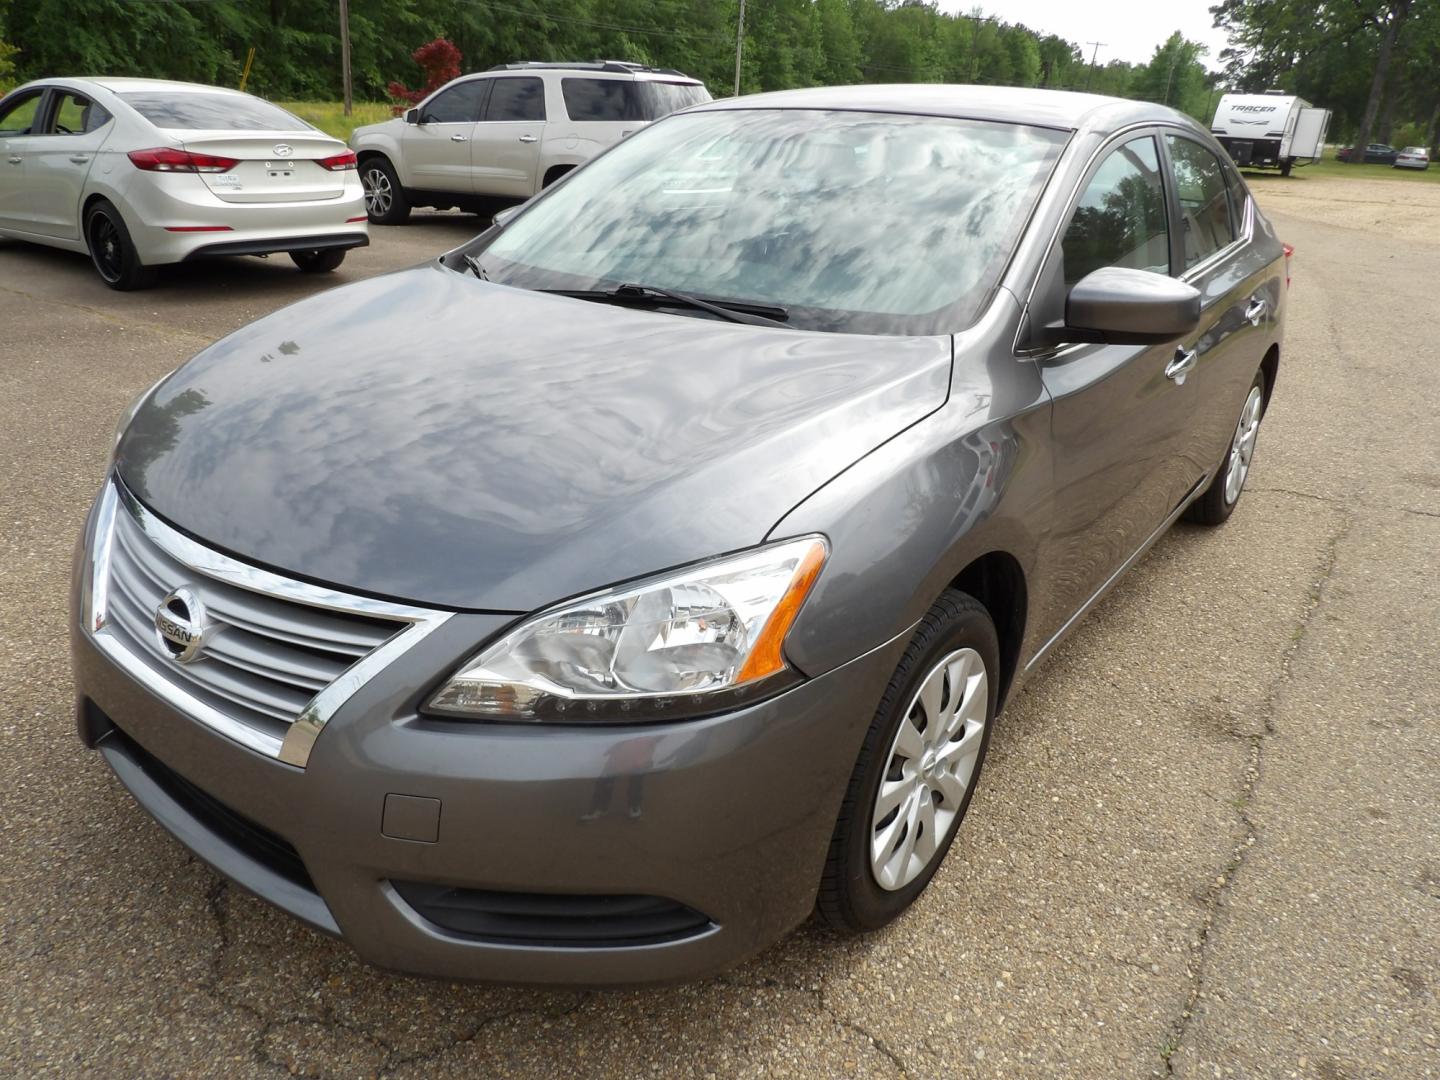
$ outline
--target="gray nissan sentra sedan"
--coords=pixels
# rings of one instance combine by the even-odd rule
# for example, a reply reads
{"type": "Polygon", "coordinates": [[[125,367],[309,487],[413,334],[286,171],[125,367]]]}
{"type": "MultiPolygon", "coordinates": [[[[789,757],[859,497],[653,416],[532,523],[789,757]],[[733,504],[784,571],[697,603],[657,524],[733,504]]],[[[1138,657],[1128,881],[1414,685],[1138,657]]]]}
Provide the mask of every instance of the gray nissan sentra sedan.
{"type": "Polygon", "coordinates": [[[590,163],[463,247],[425,265],[341,288],[277,312],[218,342],[140,397],[125,418],[76,563],[73,631],[79,729],[140,803],[195,853],[248,889],[390,969],[517,982],[605,984],[696,977],[754,953],[818,910],[843,931],[874,929],[900,915],[932,879],[967,809],[1002,705],[1108,587],[1179,517],[1220,525],[1240,498],[1280,359],[1289,256],[1218,144],[1190,119],[1158,105],[1044,91],[941,86],[863,87],[790,92],[716,102],[662,120],[590,163]]]}

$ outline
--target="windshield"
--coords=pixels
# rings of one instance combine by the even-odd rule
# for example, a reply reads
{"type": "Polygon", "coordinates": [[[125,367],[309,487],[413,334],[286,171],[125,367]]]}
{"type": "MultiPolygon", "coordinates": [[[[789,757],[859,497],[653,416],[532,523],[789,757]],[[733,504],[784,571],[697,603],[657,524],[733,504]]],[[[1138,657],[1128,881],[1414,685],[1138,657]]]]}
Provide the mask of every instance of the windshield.
{"type": "Polygon", "coordinates": [[[243,94],[164,92],[149,91],[145,92],[120,93],[119,97],[157,127],[167,129],[194,130],[246,130],[295,131],[314,130],[310,125],[287,111],[266,101],[243,94]]]}
{"type": "Polygon", "coordinates": [[[925,334],[956,331],[970,324],[994,287],[1067,134],[1017,125],[918,116],[801,110],[728,110],[675,115],[625,140],[515,218],[478,254],[489,281],[532,289],[603,289],[630,283],[789,308],[791,327],[860,333],[925,334]]]}

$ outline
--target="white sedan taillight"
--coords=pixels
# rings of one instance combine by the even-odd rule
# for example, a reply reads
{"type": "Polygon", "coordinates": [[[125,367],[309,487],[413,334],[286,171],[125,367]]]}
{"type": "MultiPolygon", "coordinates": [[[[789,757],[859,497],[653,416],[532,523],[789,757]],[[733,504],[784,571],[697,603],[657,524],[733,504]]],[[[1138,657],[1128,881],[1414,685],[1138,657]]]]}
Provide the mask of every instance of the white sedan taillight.
{"type": "Polygon", "coordinates": [[[317,164],[330,171],[336,171],[353,170],[357,168],[357,159],[354,152],[348,149],[343,152],[329,157],[317,160],[317,164]]]}
{"type": "Polygon", "coordinates": [[[127,152],[127,156],[135,166],[143,171],[201,173],[221,173],[231,171],[239,162],[235,159],[196,153],[170,148],[154,148],[127,152]]]}

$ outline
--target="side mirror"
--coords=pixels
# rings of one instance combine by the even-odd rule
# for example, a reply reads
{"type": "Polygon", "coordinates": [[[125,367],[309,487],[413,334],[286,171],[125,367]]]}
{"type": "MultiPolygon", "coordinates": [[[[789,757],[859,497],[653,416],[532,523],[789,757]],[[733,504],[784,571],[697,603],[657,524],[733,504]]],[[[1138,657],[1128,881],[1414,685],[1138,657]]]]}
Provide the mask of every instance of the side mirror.
{"type": "Polygon", "coordinates": [[[1114,344],[1161,344],[1183,337],[1197,328],[1201,312],[1201,296],[1197,289],[1173,278],[1152,272],[1122,267],[1104,267],[1089,274],[1074,285],[1066,296],[1064,326],[1047,328],[1058,343],[1095,342],[1114,344]]]}
{"type": "Polygon", "coordinates": [[[521,203],[501,210],[494,215],[492,220],[495,226],[503,229],[520,211],[525,204],[521,203]]]}
{"type": "Polygon", "coordinates": [[[405,123],[415,125],[420,124],[420,114],[418,108],[412,108],[405,111],[403,118],[405,123]]]}

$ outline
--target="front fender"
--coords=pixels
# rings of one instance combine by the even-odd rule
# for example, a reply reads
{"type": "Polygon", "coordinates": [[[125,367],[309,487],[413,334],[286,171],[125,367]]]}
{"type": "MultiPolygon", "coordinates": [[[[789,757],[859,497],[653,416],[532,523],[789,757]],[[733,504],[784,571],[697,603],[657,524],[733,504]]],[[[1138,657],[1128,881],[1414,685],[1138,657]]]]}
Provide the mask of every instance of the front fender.
{"type": "Polygon", "coordinates": [[[401,152],[399,140],[387,134],[376,133],[357,138],[352,136],[351,146],[361,164],[369,156],[379,155],[386,158],[396,171],[402,185],[408,186],[410,182],[408,170],[401,152]]]}
{"type": "MultiPolygon", "coordinates": [[[[950,398],[942,408],[913,425],[825,484],[776,523],[769,538],[820,532],[831,540],[831,556],[786,641],[786,658],[805,674],[813,677],[847,662],[913,627],[944,589],[976,558],[998,550],[1016,558],[1033,594],[1041,529],[1054,484],[1049,448],[1050,404],[1035,366],[1015,359],[1003,342],[1006,325],[1013,332],[1013,322],[1005,318],[977,351],[962,334],[957,347],[950,398]]],[[[1029,617],[1020,655],[1033,654],[1029,617]]]]}

